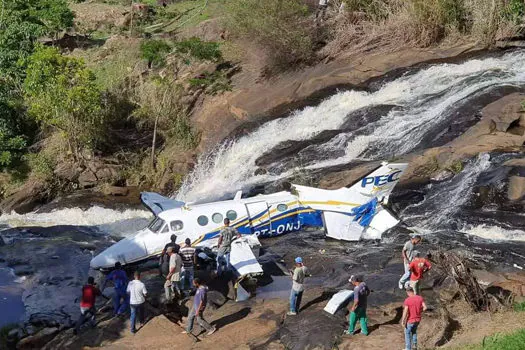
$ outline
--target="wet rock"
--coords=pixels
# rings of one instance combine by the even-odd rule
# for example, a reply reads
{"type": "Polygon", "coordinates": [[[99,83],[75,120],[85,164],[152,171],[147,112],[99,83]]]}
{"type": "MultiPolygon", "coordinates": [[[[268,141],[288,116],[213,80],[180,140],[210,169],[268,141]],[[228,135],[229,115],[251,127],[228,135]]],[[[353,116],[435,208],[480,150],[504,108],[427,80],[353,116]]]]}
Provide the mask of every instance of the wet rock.
{"type": "Polygon", "coordinates": [[[41,348],[45,345],[55,337],[59,331],[59,329],[55,327],[51,327],[49,328],[45,328],[40,331],[34,335],[24,338],[17,343],[17,349],[21,350],[28,349],[37,349],[41,348]]]}
{"type": "Polygon", "coordinates": [[[46,186],[43,182],[35,181],[29,181],[15,193],[8,197],[0,203],[0,212],[9,213],[14,211],[20,214],[24,214],[33,210],[45,200],[46,194],[46,186]]]}
{"type": "Polygon", "coordinates": [[[525,177],[515,176],[511,176],[509,179],[507,197],[511,200],[518,200],[522,199],[525,195],[525,177]]]}
{"type": "Polygon", "coordinates": [[[126,187],[111,186],[107,186],[103,188],[103,192],[105,195],[118,196],[127,196],[129,192],[129,189],[126,187]]]}
{"type": "Polygon", "coordinates": [[[372,163],[367,163],[360,166],[357,166],[349,170],[342,171],[328,174],[320,179],[319,188],[328,189],[336,189],[354,184],[356,181],[372,171],[381,164],[378,162],[370,162],[372,163]]]}
{"type": "Polygon", "coordinates": [[[26,264],[22,265],[17,265],[12,267],[13,271],[14,271],[15,275],[20,276],[26,276],[31,275],[34,273],[33,268],[29,265],[24,265],[26,264]]]}
{"type": "Polygon", "coordinates": [[[497,131],[504,132],[508,132],[513,127],[517,127],[524,112],[521,103],[525,98],[525,94],[521,93],[513,93],[501,99],[486,106],[482,111],[483,117],[491,119],[497,131]]]}
{"type": "Polygon", "coordinates": [[[2,236],[0,236],[0,246],[4,246],[5,244],[5,242],[2,236]]]}
{"type": "Polygon", "coordinates": [[[448,170],[442,170],[433,176],[431,179],[433,181],[439,182],[444,181],[451,179],[454,175],[454,173],[448,170]]]}
{"type": "Polygon", "coordinates": [[[79,184],[82,188],[86,188],[93,187],[95,186],[98,180],[95,174],[91,170],[87,169],[85,171],[81,173],[78,179],[79,184]]]}

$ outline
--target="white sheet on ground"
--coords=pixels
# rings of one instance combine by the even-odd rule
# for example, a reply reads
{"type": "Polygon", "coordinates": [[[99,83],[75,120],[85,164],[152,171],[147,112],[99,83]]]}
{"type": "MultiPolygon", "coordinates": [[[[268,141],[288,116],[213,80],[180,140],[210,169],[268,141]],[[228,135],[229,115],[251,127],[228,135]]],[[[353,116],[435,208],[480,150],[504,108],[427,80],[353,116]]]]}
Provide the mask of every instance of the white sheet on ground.
{"type": "Polygon", "coordinates": [[[334,294],[325,307],[324,310],[332,315],[336,313],[343,303],[352,298],[353,298],[353,293],[355,293],[351,290],[342,290],[335,294],[334,294]]]}
{"type": "Polygon", "coordinates": [[[263,272],[261,265],[258,262],[249,243],[253,243],[253,238],[248,239],[246,238],[241,238],[233,241],[232,243],[230,255],[230,264],[236,269],[238,273],[242,276],[250,274],[258,274],[263,272]]]}

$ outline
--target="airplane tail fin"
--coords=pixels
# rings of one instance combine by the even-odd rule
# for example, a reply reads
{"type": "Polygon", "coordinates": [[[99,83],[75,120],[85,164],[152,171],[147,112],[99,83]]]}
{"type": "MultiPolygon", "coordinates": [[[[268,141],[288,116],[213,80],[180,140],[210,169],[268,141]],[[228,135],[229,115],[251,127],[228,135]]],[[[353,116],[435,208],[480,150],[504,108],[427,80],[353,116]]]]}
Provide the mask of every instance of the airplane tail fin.
{"type": "Polygon", "coordinates": [[[389,196],[405,171],[408,166],[408,163],[391,163],[383,162],[381,166],[366,176],[357,181],[357,182],[348,189],[350,197],[357,203],[364,203],[369,202],[372,198],[376,198],[380,201],[386,204],[389,196]]]}

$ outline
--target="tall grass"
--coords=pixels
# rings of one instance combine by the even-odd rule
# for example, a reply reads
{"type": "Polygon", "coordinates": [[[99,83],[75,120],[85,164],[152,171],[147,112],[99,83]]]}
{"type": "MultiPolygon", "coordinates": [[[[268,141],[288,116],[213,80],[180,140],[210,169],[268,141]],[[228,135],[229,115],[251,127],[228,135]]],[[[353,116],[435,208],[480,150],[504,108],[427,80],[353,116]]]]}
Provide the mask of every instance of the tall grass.
{"type": "Polygon", "coordinates": [[[439,44],[448,39],[454,40],[459,39],[478,42],[483,45],[490,46],[494,44],[496,40],[512,36],[516,34],[524,20],[525,4],[522,0],[345,0],[348,9],[334,22],[335,28],[332,42],[325,49],[326,55],[332,55],[346,48],[353,47],[357,51],[367,49],[371,46],[388,51],[404,46],[414,46],[425,47],[439,44]],[[356,18],[356,13],[362,15],[356,18]]]}

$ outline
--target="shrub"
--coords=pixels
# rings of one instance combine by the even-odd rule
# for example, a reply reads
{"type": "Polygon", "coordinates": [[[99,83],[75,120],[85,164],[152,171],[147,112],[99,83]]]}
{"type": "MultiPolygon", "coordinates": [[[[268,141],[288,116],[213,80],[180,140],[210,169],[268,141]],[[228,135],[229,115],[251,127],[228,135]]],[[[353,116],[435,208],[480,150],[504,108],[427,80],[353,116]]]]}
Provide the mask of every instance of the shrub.
{"type": "Polygon", "coordinates": [[[167,55],[171,50],[170,45],[163,40],[147,40],[142,42],[140,46],[140,50],[142,58],[148,61],[148,65],[151,69],[152,66],[161,66],[165,64],[165,60],[167,55]]]}
{"type": "Polygon", "coordinates": [[[207,93],[214,95],[220,92],[227,91],[231,91],[232,89],[231,83],[225,72],[221,71],[216,71],[212,72],[205,72],[200,76],[189,80],[191,87],[198,88],[204,88],[207,93]]]}
{"type": "Polygon", "coordinates": [[[256,42],[267,50],[271,66],[275,68],[289,68],[298,63],[309,61],[313,56],[313,42],[310,22],[307,18],[308,10],[304,3],[298,0],[233,0],[228,3],[228,9],[226,17],[226,24],[233,35],[243,36],[256,42]]]}
{"type": "Polygon", "coordinates": [[[219,47],[219,44],[215,42],[202,42],[199,38],[193,37],[184,41],[176,42],[174,45],[178,53],[188,54],[195,58],[203,60],[218,61],[222,59],[222,54],[219,47]]]}

